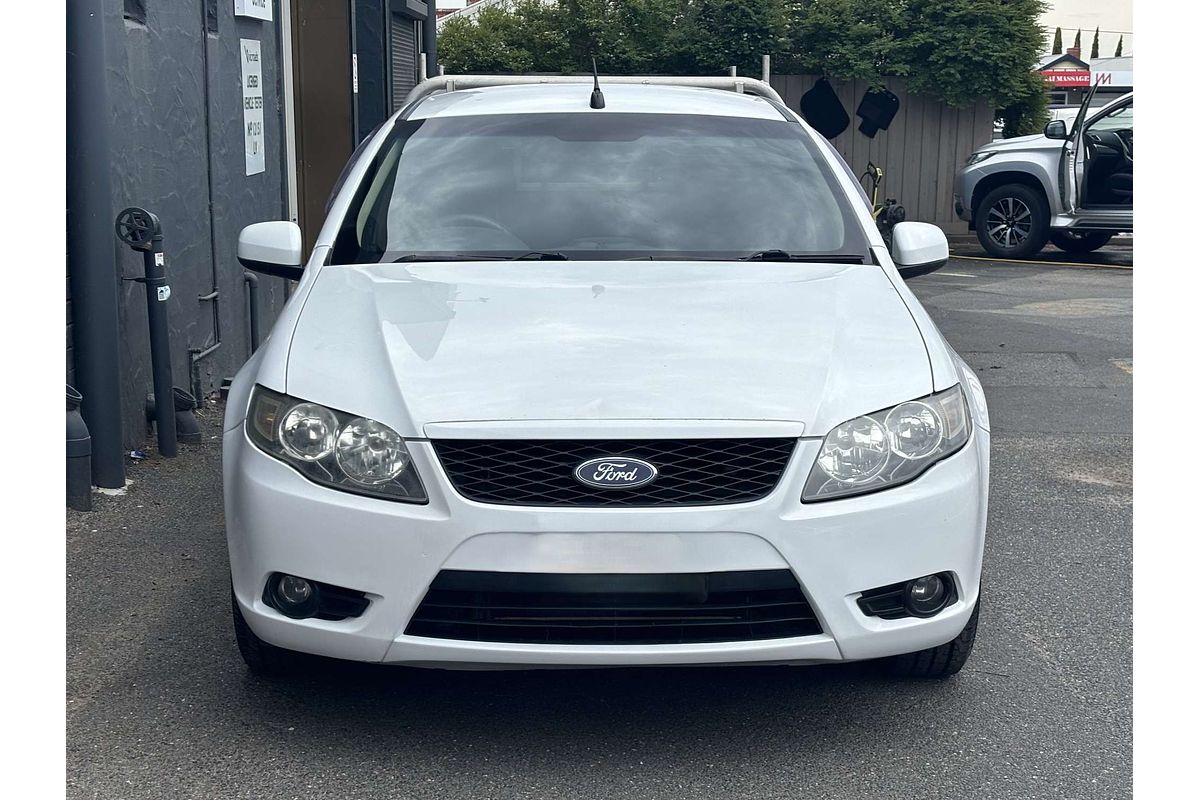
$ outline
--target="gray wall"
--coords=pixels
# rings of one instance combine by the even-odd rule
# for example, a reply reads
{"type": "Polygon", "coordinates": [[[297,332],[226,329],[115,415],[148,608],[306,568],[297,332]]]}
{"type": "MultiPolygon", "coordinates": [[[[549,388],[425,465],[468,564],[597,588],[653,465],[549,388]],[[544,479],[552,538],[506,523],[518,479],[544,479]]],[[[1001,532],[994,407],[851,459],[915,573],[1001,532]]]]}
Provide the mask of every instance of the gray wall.
{"type": "MultiPolygon", "coordinates": [[[[159,215],[163,228],[168,277],[172,290],[169,306],[174,383],[192,389],[189,348],[204,348],[217,340],[212,305],[197,298],[219,290],[219,349],[199,362],[202,392],[215,392],[223,378],[233,375],[248,356],[248,326],[243,271],[236,259],[236,238],[241,227],[252,222],[287,218],[283,173],[282,98],[279,56],[279,10],[276,2],[274,23],[234,17],[231,0],[147,0],[147,22],[142,25],[123,19],[123,0],[105,0],[112,149],[112,214],[129,205],[140,205],[159,215]],[[267,171],[246,177],[245,173],[239,38],[261,40],[267,171]]],[[[144,286],[124,279],[120,281],[121,375],[124,437],[129,448],[142,445],[147,431],[143,405],[151,384],[144,286]]],[[[284,280],[263,276],[260,283],[261,326],[264,336],[284,301],[284,280]]],[[[142,258],[114,239],[118,279],[142,275],[142,258]]]]}
{"type": "MultiPolygon", "coordinates": [[[[859,118],[854,113],[869,85],[862,81],[830,81],[851,119],[848,129],[832,141],[858,176],[864,172],[869,160],[885,170],[879,198],[894,198],[905,207],[908,219],[936,223],[949,233],[966,233],[967,227],[953,214],[952,183],[956,170],[976,148],[992,140],[993,110],[984,100],[963,108],[951,108],[940,100],[908,93],[904,79],[890,78],[885,80],[886,87],[900,98],[900,108],[888,129],[878,131],[872,140],[858,131],[859,118]]],[[[815,84],[818,76],[771,75],[771,85],[781,94],[788,108],[798,111],[801,96],[815,84]]]]}

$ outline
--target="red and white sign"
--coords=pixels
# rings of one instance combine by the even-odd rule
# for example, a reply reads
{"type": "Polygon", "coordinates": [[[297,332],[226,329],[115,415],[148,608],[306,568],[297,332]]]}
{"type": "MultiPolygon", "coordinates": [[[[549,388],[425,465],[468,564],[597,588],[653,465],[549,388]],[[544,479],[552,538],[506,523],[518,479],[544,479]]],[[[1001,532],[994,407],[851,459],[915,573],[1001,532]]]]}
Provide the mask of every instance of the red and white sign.
{"type": "Polygon", "coordinates": [[[1109,86],[1114,87],[1133,87],[1133,75],[1132,71],[1098,71],[1091,73],[1091,83],[1103,87],[1109,86]]]}
{"type": "Polygon", "coordinates": [[[1091,74],[1089,70],[1043,70],[1039,72],[1046,82],[1056,87],[1065,88],[1085,88],[1091,86],[1091,74]]]}

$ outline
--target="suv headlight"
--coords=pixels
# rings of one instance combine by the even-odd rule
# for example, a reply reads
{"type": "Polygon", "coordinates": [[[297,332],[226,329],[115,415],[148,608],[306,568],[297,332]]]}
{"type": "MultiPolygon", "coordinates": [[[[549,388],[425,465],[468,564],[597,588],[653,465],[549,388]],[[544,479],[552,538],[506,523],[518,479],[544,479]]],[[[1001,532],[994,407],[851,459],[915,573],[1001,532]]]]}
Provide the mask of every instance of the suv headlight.
{"type": "Polygon", "coordinates": [[[968,440],[971,430],[970,414],[960,384],[926,398],[910,401],[842,423],[826,436],[802,493],[802,502],[814,502],[870,492],[902,484],[914,479],[934,464],[961,449],[968,440]]]}
{"type": "Polygon", "coordinates": [[[990,158],[997,153],[994,151],[981,151],[970,154],[964,166],[972,166],[990,158]]]}
{"type": "Polygon", "coordinates": [[[376,421],[334,410],[255,386],[245,427],[249,438],[263,451],[288,464],[313,482],[347,492],[403,502],[424,503],[427,498],[403,438],[392,429],[376,421]]]}

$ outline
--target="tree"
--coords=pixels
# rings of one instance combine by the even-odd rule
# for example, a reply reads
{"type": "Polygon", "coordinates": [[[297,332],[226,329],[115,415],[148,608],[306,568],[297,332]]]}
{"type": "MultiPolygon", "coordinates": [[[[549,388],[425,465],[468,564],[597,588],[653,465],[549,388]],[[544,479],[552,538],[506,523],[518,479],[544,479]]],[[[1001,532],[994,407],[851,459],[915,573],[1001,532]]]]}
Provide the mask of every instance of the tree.
{"type": "Polygon", "coordinates": [[[481,9],[474,19],[449,19],[438,33],[439,59],[449,73],[470,73],[558,72],[573,69],[564,28],[560,21],[561,12],[557,6],[543,4],[537,0],[516,0],[511,7],[496,5],[481,9]]]}
{"type": "Polygon", "coordinates": [[[1096,59],[1100,57],[1099,52],[1099,28],[1097,27],[1095,31],[1091,48],[1090,59],[1096,59]]]}
{"type": "Polygon", "coordinates": [[[965,105],[985,97],[999,107],[1020,98],[1027,90],[1027,80],[1044,47],[1044,32],[1035,22],[1043,4],[1038,0],[1011,0],[1002,4],[991,0],[908,0],[912,16],[902,41],[909,72],[909,90],[936,96],[955,106],[965,105]]]}
{"type": "Polygon", "coordinates": [[[1052,47],[1051,54],[1054,55],[1061,54],[1063,50],[1062,33],[1061,27],[1056,27],[1052,47]]]}
{"type": "Polygon", "coordinates": [[[885,76],[907,76],[909,89],[959,106],[985,99],[1000,110],[1010,131],[1035,132],[1044,125],[1046,98],[1041,78],[1031,71],[1044,51],[1046,31],[1038,25],[1043,0],[562,0],[545,6],[540,0],[513,0],[483,9],[473,18],[447,20],[439,33],[439,57],[448,72],[517,72],[590,73],[593,55],[602,74],[722,74],[735,65],[740,75],[758,75],[763,53],[772,54],[775,73],[820,74],[880,86],[885,76]]]}
{"type": "Polygon", "coordinates": [[[1123,56],[1123,34],[1119,39],[1114,56],[1118,58],[1123,56]]]}
{"type": "Polygon", "coordinates": [[[813,74],[864,81],[879,86],[886,75],[906,75],[909,69],[902,48],[902,39],[909,24],[908,3],[891,0],[793,0],[788,9],[787,45],[784,57],[775,59],[773,69],[778,73],[813,74]]]}
{"type": "Polygon", "coordinates": [[[1073,47],[1077,52],[1081,51],[1081,30],[1077,30],[1077,32],[1074,40],[1073,47]]]}
{"type": "Polygon", "coordinates": [[[668,40],[675,55],[674,66],[679,72],[697,74],[723,71],[730,66],[737,66],[739,74],[756,75],[761,71],[761,54],[778,52],[787,46],[787,40],[783,35],[787,22],[783,0],[688,0],[682,4],[682,13],[668,40]]]}

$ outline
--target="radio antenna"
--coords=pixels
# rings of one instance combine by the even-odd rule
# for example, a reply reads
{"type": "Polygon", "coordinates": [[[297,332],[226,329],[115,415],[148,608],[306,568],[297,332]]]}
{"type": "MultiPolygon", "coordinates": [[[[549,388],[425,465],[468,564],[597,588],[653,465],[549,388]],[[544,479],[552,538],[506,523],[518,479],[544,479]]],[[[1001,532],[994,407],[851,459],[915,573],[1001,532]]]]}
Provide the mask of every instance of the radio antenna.
{"type": "Polygon", "coordinates": [[[605,99],[600,88],[597,68],[595,58],[592,56],[592,60],[594,83],[594,87],[590,101],[590,107],[593,109],[601,109],[605,108],[605,99]]]}

